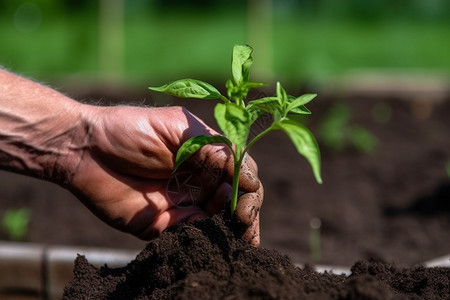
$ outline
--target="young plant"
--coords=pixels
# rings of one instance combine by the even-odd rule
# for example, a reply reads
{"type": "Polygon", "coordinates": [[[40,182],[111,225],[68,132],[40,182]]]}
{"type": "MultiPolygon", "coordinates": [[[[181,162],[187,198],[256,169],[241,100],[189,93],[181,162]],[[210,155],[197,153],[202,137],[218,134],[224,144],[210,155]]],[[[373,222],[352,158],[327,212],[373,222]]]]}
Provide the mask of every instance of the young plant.
{"type": "Polygon", "coordinates": [[[205,82],[193,79],[183,79],[158,87],[149,87],[149,89],[182,98],[219,99],[223,101],[215,106],[214,113],[215,118],[224,135],[210,136],[199,135],[188,140],[178,150],[175,163],[175,171],[182,163],[203,146],[207,144],[222,143],[229,147],[234,159],[234,174],[232,186],[231,210],[232,216],[237,206],[239,176],[242,163],[248,150],[259,140],[268,133],[275,130],[282,130],[287,134],[299,153],[307,159],[311,166],[317,182],[321,183],[320,166],[320,152],[316,141],[312,133],[302,124],[296,121],[294,116],[300,114],[308,114],[312,113],[304,106],[314,98],[316,94],[307,94],[297,97],[289,96],[278,81],[276,88],[276,94],[270,97],[266,97],[250,101],[246,104],[245,100],[250,89],[265,86],[264,83],[249,81],[250,68],[253,62],[252,54],[253,50],[250,46],[237,45],[233,47],[232,62],[232,78],[226,81],[227,97],[223,95],[213,86],[205,82]],[[273,121],[268,128],[249,140],[250,126],[260,117],[265,114],[273,115],[273,121]]]}
{"type": "Polygon", "coordinates": [[[325,146],[337,151],[341,151],[348,147],[351,147],[355,149],[359,152],[369,154],[374,153],[379,142],[376,136],[362,125],[355,123],[351,121],[352,113],[349,105],[342,103],[338,103],[331,107],[325,117],[322,121],[319,128],[319,137],[323,144],[325,146]]]}
{"type": "Polygon", "coordinates": [[[310,258],[316,261],[320,260],[321,256],[321,229],[322,223],[320,219],[315,217],[310,220],[309,242],[310,248],[310,258]]]}
{"type": "Polygon", "coordinates": [[[2,226],[6,231],[8,235],[11,240],[15,240],[17,241],[22,240],[26,237],[31,216],[31,213],[29,209],[25,207],[15,209],[8,209],[6,210],[2,219],[2,226]]]}

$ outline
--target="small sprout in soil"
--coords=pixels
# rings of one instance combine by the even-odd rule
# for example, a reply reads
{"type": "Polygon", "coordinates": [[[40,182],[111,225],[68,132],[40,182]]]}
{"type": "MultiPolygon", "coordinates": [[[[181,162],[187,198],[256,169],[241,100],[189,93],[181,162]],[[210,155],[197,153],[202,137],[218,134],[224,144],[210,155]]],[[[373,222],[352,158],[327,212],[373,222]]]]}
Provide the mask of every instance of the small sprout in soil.
{"type": "Polygon", "coordinates": [[[317,261],[321,259],[321,229],[322,223],[320,219],[315,217],[310,220],[310,232],[309,237],[310,251],[310,255],[311,259],[317,261]]]}
{"type": "Polygon", "coordinates": [[[2,219],[2,226],[5,230],[10,240],[18,241],[23,240],[26,236],[28,232],[28,227],[31,215],[30,210],[24,207],[22,208],[14,209],[10,209],[6,210],[2,219]]]}
{"type": "Polygon", "coordinates": [[[325,146],[336,151],[342,151],[349,147],[356,149],[359,152],[369,154],[374,153],[379,141],[375,135],[363,126],[353,122],[351,122],[352,114],[349,105],[342,103],[337,103],[329,109],[328,113],[325,116],[320,125],[319,135],[322,143],[325,146]]]}
{"type": "Polygon", "coordinates": [[[250,81],[250,68],[253,62],[252,54],[253,50],[250,46],[237,45],[233,47],[232,62],[232,78],[226,81],[227,96],[222,95],[214,86],[203,81],[192,79],[181,79],[159,87],[149,87],[149,89],[182,98],[219,99],[223,101],[215,106],[214,116],[224,135],[210,136],[196,136],[186,141],[179,149],[176,158],[174,171],[187,159],[205,144],[222,143],[229,147],[234,159],[234,174],[232,187],[231,210],[232,216],[237,206],[239,176],[242,163],[248,150],[259,140],[268,133],[275,130],[281,130],[287,134],[299,153],[305,157],[310,164],[317,182],[322,183],[320,171],[320,154],[317,142],[312,133],[302,124],[295,120],[295,115],[311,114],[305,105],[315,98],[316,94],[306,94],[296,97],[287,94],[285,90],[278,81],[275,95],[245,102],[248,92],[252,89],[267,85],[263,83],[250,81]],[[271,125],[253,138],[249,138],[250,128],[254,122],[262,116],[269,114],[274,118],[271,125]]]}

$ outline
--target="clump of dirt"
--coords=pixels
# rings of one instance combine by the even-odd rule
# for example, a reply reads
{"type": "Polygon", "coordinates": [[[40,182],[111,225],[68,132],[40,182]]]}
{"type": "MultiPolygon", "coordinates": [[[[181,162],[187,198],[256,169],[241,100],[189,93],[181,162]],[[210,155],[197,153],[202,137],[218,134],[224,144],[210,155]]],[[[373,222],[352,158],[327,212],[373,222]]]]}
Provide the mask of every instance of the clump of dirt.
{"type": "Polygon", "coordinates": [[[78,256],[75,262],[74,278],[65,289],[64,299],[164,299],[361,299],[446,299],[450,293],[450,268],[427,268],[420,266],[413,268],[400,268],[386,262],[360,261],[354,265],[350,276],[316,272],[310,265],[303,268],[295,266],[288,257],[277,251],[253,247],[240,239],[229,229],[231,224],[220,215],[190,224],[180,224],[170,227],[158,238],[150,242],[136,258],[126,266],[121,268],[110,268],[106,266],[99,269],[88,263],[84,256],[78,256]]]}

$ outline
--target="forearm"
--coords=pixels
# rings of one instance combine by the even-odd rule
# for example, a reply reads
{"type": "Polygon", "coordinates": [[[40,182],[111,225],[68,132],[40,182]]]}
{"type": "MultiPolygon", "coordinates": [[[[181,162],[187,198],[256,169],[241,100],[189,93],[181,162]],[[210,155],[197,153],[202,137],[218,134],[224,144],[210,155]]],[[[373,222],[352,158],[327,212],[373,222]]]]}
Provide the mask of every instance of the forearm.
{"type": "Polygon", "coordinates": [[[0,69],[0,168],[60,183],[69,180],[71,175],[69,170],[76,168],[89,134],[89,122],[85,122],[86,118],[83,114],[82,105],[47,87],[0,69]]]}

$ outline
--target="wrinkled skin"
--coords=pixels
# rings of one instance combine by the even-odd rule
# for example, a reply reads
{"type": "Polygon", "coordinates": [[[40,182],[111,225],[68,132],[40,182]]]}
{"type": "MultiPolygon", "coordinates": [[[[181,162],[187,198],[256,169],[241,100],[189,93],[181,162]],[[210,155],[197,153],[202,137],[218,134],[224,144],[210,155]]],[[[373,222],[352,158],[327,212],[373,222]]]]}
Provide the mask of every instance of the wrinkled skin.
{"type": "MultiPolygon", "coordinates": [[[[132,234],[146,241],[156,236],[169,226],[176,223],[204,218],[221,211],[229,201],[231,193],[231,186],[233,170],[232,157],[229,150],[223,145],[217,144],[204,146],[176,171],[172,174],[177,151],[184,141],[196,135],[214,135],[218,134],[184,108],[179,107],[149,108],[120,106],[97,108],[87,117],[95,122],[89,135],[88,147],[84,147],[75,171],[72,175],[67,187],[81,199],[96,215],[115,228],[132,234]]],[[[243,238],[255,246],[259,246],[259,211],[262,203],[263,189],[257,176],[257,166],[251,157],[247,156],[242,167],[240,182],[241,195],[237,207],[236,216],[244,227],[243,238]]]]}

